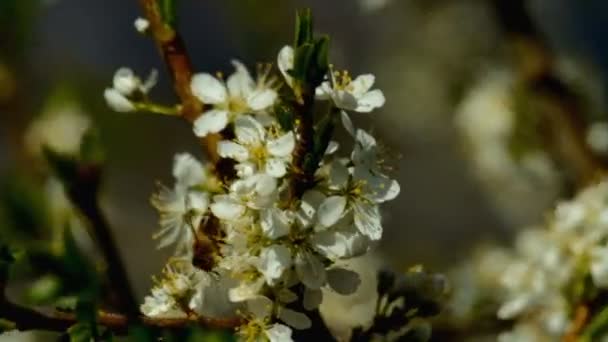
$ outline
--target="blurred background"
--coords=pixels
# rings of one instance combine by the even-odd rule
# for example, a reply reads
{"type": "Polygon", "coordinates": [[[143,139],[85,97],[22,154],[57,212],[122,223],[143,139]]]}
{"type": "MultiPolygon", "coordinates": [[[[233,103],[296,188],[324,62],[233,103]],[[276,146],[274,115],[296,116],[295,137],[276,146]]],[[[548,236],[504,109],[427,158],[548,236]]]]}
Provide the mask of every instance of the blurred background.
{"type": "MultiPolygon", "coordinates": [[[[385,235],[378,250],[381,259],[400,270],[419,263],[435,271],[443,271],[470,253],[474,246],[487,240],[507,242],[519,228],[539,222],[556,198],[571,193],[577,172],[566,172],[550,151],[526,138],[514,139],[528,116],[517,115],[517,89],[526,71],[514,49],[513,33],[527,34],[527,25],[497,1],[485,0],[297,0],[232,0],[220,1],[180,0],[179,25],[197,71],[231,73],[230,59],[237,58],[252,67],[258,62],[274,62],[279,49],[292,41],[294,10],[303,7],[313,8],[316,30],[332,36],[331,60],[338,69],[349,69],[353,75],[370,72],[376,75],[377,86],[384,91],[388,102],[379,112],[351,115],[358,126],[373,130],[383,145],[394,175],[401,183],[401,195],[384,208],[385,235]],[[516,22],[505,24],[505,16],[516,22]]],[[[119,114],[107,109],[102,95],[117,68],[127,65],[143,76],[156,67],[161,77],[151,96],[161,104],[176,101],[162,63],[152,41],[134,31],[133,21],[140,14],[136,1],[113,0],[95,1],[69,0],[0,0],[0,191],[8,191],[15,180],[41,174],[40,161],[32,147],[32,122],[43,116],[68,110],[84,113],[99,130],[106,152],[107,161],[102,204],[109,217],[139,296],[145,295],[151,283],[150,276],[158,273],[169,252],[156,250],[151,236],[157,228],[157,216],[148,202],[158,180],[171,185],[170,170],[174,153],[188,151],[203,157],[189,126],[177,119],[145,114],[119,114]]],[[[601,0],[523,0],[527,14],[553,59],[552,71],[581,99],[578,113],[586,142],[601,160],[608,145],[605,126],[605,76],[608,66],[608,4],[601,0]]],[[[534,121],[533,134],[553,129],[534,121]]],[[[72,134],[58,126],[56,135],[72,134]]],[[[551,136],[562,137],[559,130],[551,136]]]]}

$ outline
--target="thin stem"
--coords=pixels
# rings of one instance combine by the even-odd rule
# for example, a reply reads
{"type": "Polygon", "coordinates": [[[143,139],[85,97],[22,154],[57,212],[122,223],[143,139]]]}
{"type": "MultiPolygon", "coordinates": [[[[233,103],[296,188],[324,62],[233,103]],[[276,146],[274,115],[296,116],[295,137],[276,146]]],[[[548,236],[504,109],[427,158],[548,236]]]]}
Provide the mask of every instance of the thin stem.
{"type": "MultiPolygon", "coordinates": [[[[191,61],[183,41],[179,34],[169,25],[163,21],[159,6],[157,0],[139,0],[140,5],[146,18],[150,24],[149,30],[164,60],[174,84],[174,89],[182,104],[182,117],[188,121],[193,122],[200,116],[204,109],[204,104],[191,92],[190,83],[193,74],[191,61]]],[[[208,157],[215,164],[219,159],[217,152],[217,144],[220,135],[212,134],[206,137],[201,139],[208,157]]]]}
{"type": "Polygon", "coordinates": [[[142,111],[146,111],[157,114],[171,116],[177,116],[181,115],[181,108],[168,106],[163,105],[149,102],[141,103],[136,104],[138,110],[142,111]]]}
{"type": "MultiPolygon", "coordinates": [[[[14,323],[17,329],[22,331],[31,330],[41,330],[63,332],[76,323],[77,319],[74,314],[54,311],[50,313],[46,313],[21,306],[4,300],[0,300],[0,317],[8,320],[14,323]]],[[[237,327],[242,323],[240,318],[233,318],[221,319],[196,316],[184,318],[152,318],[143,316],[139,316],[138,321],[144,326],[155,329],[172,330],[179,330],[189,326],[198,325],[204,327],[219,329],[231,329],[237,327]]],[[[99,312],[97,319],[98,324],[108,329],[117,335],[126,335],[129,330],[131,319],[124,315],[115,313],[103,312],[99,312]]]]}

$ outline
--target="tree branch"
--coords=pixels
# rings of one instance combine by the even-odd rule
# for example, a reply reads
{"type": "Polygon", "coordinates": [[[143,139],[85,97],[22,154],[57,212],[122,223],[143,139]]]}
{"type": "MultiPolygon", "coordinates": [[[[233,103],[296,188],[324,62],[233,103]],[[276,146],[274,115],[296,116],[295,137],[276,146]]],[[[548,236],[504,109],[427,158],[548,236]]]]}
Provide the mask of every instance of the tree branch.
{"type": "Polygon", "coordinates": [[[310,188],[314,181],[314,170],[309,170],[307,163],[311,163],[312,152],[314,148],[314,123],[313,118],[314,90],[307,89],[303,85],[301,101],[294,102],[296,125],[295,129],[298,137],[297,143],[293,152],[293,167],[292,174],[289,185],[289,204],[293,204],[294,201],[302,196],[304,192],[310,188]]]}
{"type": "MultiPolygon", "coordinates": [[[[30,330],[40,330],[60,332],[65,332],[68,328],[77,323],[77,319],[74,314],[54,311],[50,313],[46,313],[18,305],[5,300],[0,300],[0,317],[8,320],[14,323],[17,330],[23,331],[30,330]]],[[[218,329],[231,329],[237,327],[242,323],[240,318],[230,318],[224,319],[195,316],[184,318],[152,318],[139,315],[138,320],[143,326],[154,329],[165,330],[182,329],[189,326],[198,325],[204,327],[218,329]]],[[[130,325],[130,319],[124,315],[120,314],[105,312],[99,312],[97,320],[98,324],[108,329],[117,335],[127,335],[130,325]]]]}
{"type": "Polygon", "coordinates": [[[570,167],[578,185],[582,186],[594,180],[600,172],[606,171],[606,167],[590,148],[585,139],[585,124],[581,111],[580,100],[572,90],[556,76],[554,53],[528,13],[525,0],[493,0],[494,7],[499,21],[504,31],[510,40],[518,66],[519,76],[524,85],[535,95],[535,102],[544,122],[548,124],[551,132],[548,141],[558,158],[570,167]]]}
{"type": "MultiPolygon", "coordinates": [[[[182,104],[182,117],[191,123],[198,118],[204,110],[204,104],[196,97],[193,94],[190,87],[190,82],[193,74],[191,61],[181,36],[171,26],[164,22],[160,10],[157,0],[139,0],[140,5],[146,18],[150,24],[149,30],[165,62],[174,85],[174,89],[182,104]]],[[[216,145],[220,137],[218,134],[212,134],[200,139],[210,160],[215,164],[220,159],[218,154],[216,145]]]]}

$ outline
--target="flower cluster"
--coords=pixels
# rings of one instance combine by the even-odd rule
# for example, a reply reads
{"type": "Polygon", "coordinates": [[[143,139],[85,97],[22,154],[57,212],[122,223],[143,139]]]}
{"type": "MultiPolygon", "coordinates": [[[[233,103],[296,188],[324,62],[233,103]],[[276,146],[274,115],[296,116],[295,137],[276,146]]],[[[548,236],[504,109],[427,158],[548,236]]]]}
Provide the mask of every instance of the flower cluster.
{"type": "Polygon", "coordinates": [[[505,299],[498,311],[498,317],[502,319],[516,319],[516,325],[513,331],[501,334],[501,341],[521,341],[524,335],[530,340],[539,341],[545,340],[551,341],[564,336],[567,332],[579,329],[576,314],[583,309],[587,314],[586,322],[597,313],[592,305],[587,307],[588,303],[593,303],[608,287],[608,201],[608,182],[604,181],[583,191],[573,200],[559,203],[549,220],[547,229],[530,229],[519,234],[515,252],[500,279],[500,285],[505,294],[505,299]]]}
{"type": "MultiPolygon", "coordinates": [[[[159,212],[161,229],[156,235],[160,247],[175,246],[175,253],[164,273],[141,308],[145,315],[153,317],[186,317],[190,315],[240,315],[245,323],[239,329],[240,335],[249,340],[289,341],[293,329],[308,329],[312,324],[305,311],[316,310],[322,300],[322,289],[330,289],[341,294],[352,294],[361,282],[357,273],[335,263],[364,254],[383,235],[379,205],[396,197],[400,190],[399,184],[382,171],[382,161],[376,140],[364,130],[355,128],[346,111],[369,112],[382,106],[385,100],[381,91],[373,88],[374,75],[361,75],[353,80],[346,72],[338,73],[330,72],[318,86],[312,101],[327,101],[331,110],[328,115],[338,115],[354,140],[353,151],[340,157],[338,142],[327,141],[311,177],[315,180],[295,199],[290,190],[293,179],[302,176],[294,163],[297,146],[305,139],[297,130],[298,120],[287,126],[280,121],[278,109],[300,100],[299,84],[293,77],[295,50],[288,45],[279,52],[277,64],[283,77],[274,76],[270,65],[261,66],[255,79],[241,62],[233,61],[235,71],[225,79],[219,74],[198,73],[191,78],[191,92],[205,105],[205,110],[193,123],[193,134],[204,139],[214,133],[221,137],[216,149],[224,168],[201,162],[186,152],[175,156],[173,168],[174,187],[162,186],[151,202],[159,212]]],[[[122,68],[115,76],[113,88],[106,90],[106,98],[110,106],[120,112],[135,109],[129,97],[135,93],[145,94],[150,87],[122,68]]]]}
{"type": "Polygon", "coordinates": [[[487,74],[472,88],[456,110],[455,124],[464,139],[466,148],[472,162],[473,170],[492,201],[506,219],[516,224],[528,224],[551,205],[558,196],[561,190],[563,179],[547,151],[530,139],[525,132],[534,132],[533,137],[539,129],[534,126],[535,119],[525,117],[529,113],[523,113],[519,103],[517,83],[513,71],[506,69],[498,69],[487,74]]]}

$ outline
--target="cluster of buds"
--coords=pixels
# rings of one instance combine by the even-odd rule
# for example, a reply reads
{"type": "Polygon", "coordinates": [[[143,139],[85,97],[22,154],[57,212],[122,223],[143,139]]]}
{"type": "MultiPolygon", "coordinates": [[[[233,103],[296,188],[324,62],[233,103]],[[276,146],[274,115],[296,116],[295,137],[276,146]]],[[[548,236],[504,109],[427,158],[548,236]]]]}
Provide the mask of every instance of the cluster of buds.
{"type": "MultiPolygon", "coordinates": [[[[174,186],[161,188],[152,198],[152,203],[159,213],[161,230],[156,234],[160,247],[175,246],[175,252],[164,273],[140,309],[149,317],[189,317],[193,315],[240,316],[244,324],[237,330],[245,340],[290,341],[292,329],[309,329],[312,323],[305,311],[316,310],[322,300],[322,290],[327,288],[344,295],[355,292],[360,282],[358,274],[335,263],[367,253],[373,244],[383,236],[379,205],[396,197],[400,190],[399,184],[384,173],[377,142],[369,133],[354,126],[346,111],[369,112],[382,106],[385,100],[381,90],[373,89],[374,76],[369,74],[351,78],[347,72],[335,73],[326,61],[327,38],[313,39],[308,16],[299,17],[301,26],[294,46],[286,46],[279,51],[277,63],[280,75],[273,75],[271,66],[261,66],[255,79],[241,62],[233,61],[235,71],[225,79],[220,74],[198,73],[191,78],[190,90],[205,106],[205,110],[193,123],[193,134],[204,140],[212,136],[220,136],[217,146],[218,164],[204,163],[187,153],[176,154],[173,167],[174,186]],[[334,124],[341,120],[353,141],[352,151],[341,156],[339,144],[332,140],[334,124]]],[[[105,91],[111,107],[123,112],[134,91],[147,94],[149,82],[142,82],[130,72],[120,69],[116,74],[113,87],[105,91]]]]}

